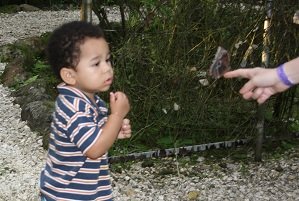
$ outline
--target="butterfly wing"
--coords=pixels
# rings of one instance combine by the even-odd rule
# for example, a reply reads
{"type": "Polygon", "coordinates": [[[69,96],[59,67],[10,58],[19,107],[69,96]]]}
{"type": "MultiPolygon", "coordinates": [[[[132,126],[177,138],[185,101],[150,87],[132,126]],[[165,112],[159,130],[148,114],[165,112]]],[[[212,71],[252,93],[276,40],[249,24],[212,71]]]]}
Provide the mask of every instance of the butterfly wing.
{"type": "Polygon", "coordinates": [[[230,60],[229,55],[227,50],[222,47],[219,46],[216,53],[212,63],[210,67],[210,74],[213,78],[217,79],[221,77],[223,74],[229,70],[230,70],[230,60]]]}

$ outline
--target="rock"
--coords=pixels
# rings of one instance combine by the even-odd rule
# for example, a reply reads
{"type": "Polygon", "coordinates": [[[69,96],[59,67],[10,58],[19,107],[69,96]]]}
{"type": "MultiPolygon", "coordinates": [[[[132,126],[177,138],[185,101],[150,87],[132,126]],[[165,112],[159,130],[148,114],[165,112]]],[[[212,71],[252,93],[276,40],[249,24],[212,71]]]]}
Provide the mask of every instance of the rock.
{"type": "Polygon", "coordinates": [[[192,200],[197,200],[200,194],[200,192],[196,191],[190,191],[190,193],[189,191],[187,195],[188,199],[189,200],[191,201],[192,200]]]}
{"type": "Polygon", "coordinates": [[[34,6],[27,4],[22,4],[20,5],[19,6],[20,10],[25,12],[29,12],[40,11],[40,9],[34,6]]]}
{"type": "Polygon", "coordinates": [[[23,107],[21,114],[21,119],[28,122],[29,127],[33,129],[44,133],[45,132],[49,132],[50,127],[50,123],[52,118],[51,114],[52,114],[54,108],[46,104],[46,102],[40,101],[35,101],[29,103],[23,107]]]}
{"type": "Polygon", "coordinates": [[[284,170],[282,166],[281,165],[277,165],[279,166],[275,167],[275,170],[278,172],[282,172],[284,170]]]}
{"type": "Polygon", "coordinates": [[[8,63],[0,63],[0,76],[2,74],[5,69],[5,68],[7,64],[8,63]]]}
{"type": "Polygon", "coordinates": [[[226,169],[227,167],[227,163],[219,163],[219,166],[222,168],[226,169]]]}
{"type": "Polygon", "coordinates": [[[47,83],[43,80],[42,80],[39,79],[34,82],[28,84],[22,87],[16,91],[12,92],[12,96],[16,97],[14,101],[14,103],[19,104],[23,109],[23,105],[25,105],[31,102],[38,101],[54,101],[54,97],[52,98],[49,94],[45,93],[47,85],[47,83]]]}
{"type": "Polygon", "coordinates": [[[126,189],[125,190],[125,194],[130,197],[134,196],[136,193],[137,192],[133,191],[135,190],[129,187],[126,189]]]}
{"type": "Polygon", "coordinates": [[[12,60],[12,59],[20,57],[22,54],[21,55],[21,50],[15,50],[14,52],[14,47],[13,49],[12,45],[2,45],[0,49],[0,56],[1,60],[6,62],[12,60]],[[14,56],[17,55],[19,56],[14,56]]]}
{"type": "Polygon", "coordinates": [[[141,167],[145,168],[146,167],[153,167],[154,165],[154,161],[152,160],[144,160],[141,165],[141,167]]]}
{"type": "Polygon", "coordinates": [[[27,75],[23,67],[23,62],[25,61],[21,58],[17,59],[15,59],[15,60],[7,64],[7,65],[2,75],[1,76],[2,82],[4,86],[11,87],[17,84],[17,82],[22,82],[26,80],[26,75],[27,75]]]}
{"type": "Polygon", "coordinates": [[[204,162],[205,160],[205,158],[203,157],[198,157],[196,161],[200,163],[204,162]]]}

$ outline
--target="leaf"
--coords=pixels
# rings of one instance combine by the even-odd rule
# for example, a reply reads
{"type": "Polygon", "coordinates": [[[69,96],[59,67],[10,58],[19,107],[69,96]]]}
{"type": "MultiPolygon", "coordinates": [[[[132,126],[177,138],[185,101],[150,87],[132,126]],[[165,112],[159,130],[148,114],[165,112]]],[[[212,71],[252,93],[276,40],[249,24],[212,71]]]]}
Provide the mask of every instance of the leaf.
{"type": "Polygon", "coordinates": [[[162,138],[158,139],[157,144],[158,144],[163,147],[167,147],[167,148],[171,146],[173,146],[174,143],[172,137],[170,136],[163,136],[165,137],[160,137],[162,138]]]}
{"type": "Polygon", "coordinates": [[[38,76],[39,75],[34,75],[36,76],[31,77],[24,82],[23,85],[27,85],[37,80],[38,76]]]}

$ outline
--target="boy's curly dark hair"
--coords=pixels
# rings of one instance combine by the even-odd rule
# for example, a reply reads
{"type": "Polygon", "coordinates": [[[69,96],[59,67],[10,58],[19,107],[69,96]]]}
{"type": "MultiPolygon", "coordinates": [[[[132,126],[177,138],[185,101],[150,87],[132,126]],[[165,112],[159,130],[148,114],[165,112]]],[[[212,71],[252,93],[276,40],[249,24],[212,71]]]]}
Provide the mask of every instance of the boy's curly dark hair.
{"type": "Polygon", "coordinates": [[[86,38],[104,38],[104,34],[102,30],[99,26],[93,25],[93,24],[81,21],[74,21],[62,25],[55,30],[50,37],[48,44],[47,50],[48,60],[55,74],[61,79],[60,74],[60,70],[64,67],[69,67],[75,69],[75,68],[79,62],[80,54],[80,45],[83,44],[86,38]]]}

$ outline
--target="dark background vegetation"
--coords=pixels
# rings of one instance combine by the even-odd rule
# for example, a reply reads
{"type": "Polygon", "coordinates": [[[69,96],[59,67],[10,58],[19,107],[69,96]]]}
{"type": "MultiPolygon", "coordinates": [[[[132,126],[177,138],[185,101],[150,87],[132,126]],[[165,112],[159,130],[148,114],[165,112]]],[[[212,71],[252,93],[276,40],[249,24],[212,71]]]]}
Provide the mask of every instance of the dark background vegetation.
{"type": "MultiPolygon", "coordinates": [[[[193,0],[183,1],[169,0],[111,1],[106,0],[94,2],[94,9],[100,19],[101,25],[106,30],[106,35],[111,45],[114,62],[116,77],[112,90],[123,90],[130,99],[132,109],[129,115],[133,128],[133,135],[130,140],[117,142],[114,151],[124,153],[164,148],[174,147],[245,138],[254,139],[256,134],[257,106],[254,101],[245,101],[239,96],[238,91],[245,81],[240,79],[228,80],[221,79],[215,80],[208,75],[208,70],[218,46],[222,46],[230,52],[232,69],[241,68],[242,63],[247,68],[262,65],[261,56],[263,49],[263,25],[266,14],[265,9],[266,1],[241,1],[193,0]],[[114,6],[126,13],[124,23],[113,23],[108,21],[103,10],[104,6],[114,6]],[[207,79],[210,83],[205,87],[201,83],[201,79],[207,79]],[[175,105],[180,106],[177,111],[175,105]],[[249,51],[252,46],[254,51],[249,51]]],[[[298,56],[299,26],[293,23],[292,19],[295,12],[299,7],[299,1],[273,1],[273,15],[271,20],[270,41],[270,67],[275,67],[280,64],[298,56]]],[[[265,119],[265,136],[275,139],[288,136],[293,133],[298,131],[299,126],[298,117],[298,95],[297,88],[295,87],[287,92],[274,96],[266,103],[263,115],[265,119]]],[[[51,87],[57,82],[49,69],[44,54],[39,54],[27,68],[31,75],[31,79],[38,75],[42,79],[47,77],[51,87]]],[[[0,6],[15,4],[26,3],[41,7],[50,7],[59,4],[80,6],[81,1],[7,1],[1,0],[0,6]]],[[[46,43],[47,35],[43,37],[46,43]]],[[[107,100],[107,93],[103,97],[107,100]]]]}

